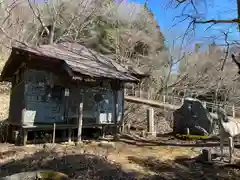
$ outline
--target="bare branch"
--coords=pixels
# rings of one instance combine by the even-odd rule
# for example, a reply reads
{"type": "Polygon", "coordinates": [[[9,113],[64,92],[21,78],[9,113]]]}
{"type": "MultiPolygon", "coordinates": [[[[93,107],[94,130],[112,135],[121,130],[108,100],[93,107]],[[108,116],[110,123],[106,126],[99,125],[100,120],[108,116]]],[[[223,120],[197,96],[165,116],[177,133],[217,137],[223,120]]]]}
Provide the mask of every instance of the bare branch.
{"type": "Polygon", "coordinates": [[[240,23],[240,19],[238,18],[234,19],[221,19],[217,20],[213,19],[209,20],[194,20],[194,23],[201,24],[215,23],[213,24],[221,23],[230,23],[230,24],[234,23],[238,23],[239,24],[240,23]]]}
{"type": "Polygon", "coordinates": [[[34,16],[38,19],[40,23],[45,30],[48,35],[50,34],[49,30],[45,24],[42,20],[41,15],[38,8],[37,7],[38,14],[36,13],[31,2],[29,1],[31,0],[28,0],[28,2],[29,6],[32,11],[34,16]]]}
{"type": "Polygon", "coordinates": [[[15,41],[20,44],[24,45],[25,46],[29,46],[24,42],[20,41],[14,38],[9,36],[7,32],[1,27],[0,26],[0,31],[9,39],[11,39],[15,41]]]}

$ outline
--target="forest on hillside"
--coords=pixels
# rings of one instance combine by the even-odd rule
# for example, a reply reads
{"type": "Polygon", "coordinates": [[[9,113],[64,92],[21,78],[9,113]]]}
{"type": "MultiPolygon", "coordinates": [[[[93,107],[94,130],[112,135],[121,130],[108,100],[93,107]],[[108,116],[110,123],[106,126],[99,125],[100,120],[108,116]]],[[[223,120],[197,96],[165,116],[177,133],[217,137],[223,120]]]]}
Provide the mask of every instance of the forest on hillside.
{"type": "Polygon", "coordinates": [[[41,1],[23,0],[5,0],[0,3],[0,36],[1,68],[7,59],[12,46],[25,46],[57,43],[65,41],[78,42],[101,53],[110,57],[125,66],[138,68],[143,72],[151,76],[142,82],[141,87],[145,91],[153,90],[153,95],[182,91],[199,95],[203,95],[208,92],[213,92],[213,94],[224,93],[226,97],[225,99],[232,103],[240,104],[239,93],[240,95],[237,70],[229,55],[237,50],[237,45],[226,48],[218,45],[213,42],[209,46],[205,51],[199,51],[197,45],[194,51],[189,52],[175,45],[173,41],[171,46],[167,45],[167,40],[161,30],[161,25],[157,21],[149,8],[147,2],[143,5],[137,3],[129,2],[119,3],[121,2],[110,0],[47,0],[41,1]],[[226,61],[224,69],[221,68],[223,61],[226,61]]]}

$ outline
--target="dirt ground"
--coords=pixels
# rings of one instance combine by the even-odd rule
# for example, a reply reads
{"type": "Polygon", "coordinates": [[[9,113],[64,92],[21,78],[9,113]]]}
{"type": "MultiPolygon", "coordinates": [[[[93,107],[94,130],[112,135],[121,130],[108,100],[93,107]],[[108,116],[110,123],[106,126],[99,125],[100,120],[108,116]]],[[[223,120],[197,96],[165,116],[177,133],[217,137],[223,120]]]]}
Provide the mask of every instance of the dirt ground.
{"type": "Polygon", "coordinates": [[[0,177],[26,171],[45,169],[59,171],[65,173],[73,179],[101,179],[105,180],[126,179],[147,179],[151,180],[172,179],[177,179],[181,180],[186,179],[204,179],[208,180],[223,179],[240,179],[240,173],[237,166],[235,167],[222,167],[209,164],[204,164],[196,161],[195,159],[200,153],[202,146],[203,145],[190,142],[180,142],[168,137],[164,139],[156,141],[150,141],[146,142],[142,140],[135,140],[127,138],[121,138],[120,141],[114,143],[110,142],[110,145],[104,146],[94,141],[75,146],[75,145],[58,144],[54,145],[50,144],[40,145],[28,145],[25,147],[21,147],[8,144],[0,144],[0,177]]]}

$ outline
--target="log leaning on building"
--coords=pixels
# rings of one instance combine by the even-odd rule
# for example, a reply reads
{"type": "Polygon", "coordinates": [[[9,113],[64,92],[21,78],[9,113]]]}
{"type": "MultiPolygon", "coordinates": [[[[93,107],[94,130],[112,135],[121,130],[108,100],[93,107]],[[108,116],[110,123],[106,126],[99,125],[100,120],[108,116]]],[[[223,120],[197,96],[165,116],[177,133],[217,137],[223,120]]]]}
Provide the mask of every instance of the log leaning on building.
{"type": "MultiPolygon", "coordinates": [[[[153,107],[159,108],[163,108],[167,109],[176,110],[180,108],[181,106],[174,105],[166,103],[162,103],[157,101],[144,99],[132,96],[125,96],[125,101],[134,103],[147,105],[153,107]]],[[[218,117],[216,113],[210,113],[212,117],[212,118],[217,119],[218,117]]]]}

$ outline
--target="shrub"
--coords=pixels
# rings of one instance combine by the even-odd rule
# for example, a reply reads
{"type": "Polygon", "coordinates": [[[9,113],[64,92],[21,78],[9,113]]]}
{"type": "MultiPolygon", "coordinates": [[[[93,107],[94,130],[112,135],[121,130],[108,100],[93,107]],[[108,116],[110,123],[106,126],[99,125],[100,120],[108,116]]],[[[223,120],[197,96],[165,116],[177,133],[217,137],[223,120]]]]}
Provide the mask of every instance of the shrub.
{"type": "Polygon", "coordinates": [[[176,136],[176,138],[184,140],[204,140],[209,138],[209,136],[197,135],[193,135],[179,134],[174,135],[176,136]]]}

